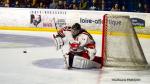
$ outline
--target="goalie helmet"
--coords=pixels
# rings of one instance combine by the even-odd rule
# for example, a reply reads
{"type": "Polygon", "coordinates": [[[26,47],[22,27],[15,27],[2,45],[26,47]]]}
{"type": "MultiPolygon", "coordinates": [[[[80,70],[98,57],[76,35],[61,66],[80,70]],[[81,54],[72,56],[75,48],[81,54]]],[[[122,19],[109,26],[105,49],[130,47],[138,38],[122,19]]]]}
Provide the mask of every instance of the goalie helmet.
{"type": "Polygon", "coordinates": [[[79,23],[75,23],[74,25],[73,23],[72,29],[75,30],[80,30],[81,29],[81,25],[79,23]]]}
{"type": "Polygon", "coordinates": [[[73,24],[73,26],[71,27],[71,31],[73,35],[77,35],[81,29],[81,25],[78,23],[77,23],[73,24]]]}

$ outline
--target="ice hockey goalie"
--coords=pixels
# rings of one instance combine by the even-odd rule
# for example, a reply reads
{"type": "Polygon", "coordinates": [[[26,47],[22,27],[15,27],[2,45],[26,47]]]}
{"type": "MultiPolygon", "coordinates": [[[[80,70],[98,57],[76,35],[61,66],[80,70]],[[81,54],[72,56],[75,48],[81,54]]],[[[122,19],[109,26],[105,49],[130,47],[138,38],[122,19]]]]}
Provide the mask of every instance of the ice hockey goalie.
{"type": "Polygon", "coordinates": [[[54,37],[57,42],[57,49],[60,49],[60,47],[63,51],[63,55],[66,61],[67,67],[68,69],[73,68],[100,68],[101,62],[101,57],[95,56],[96,54],[96,49],[95,42],[92,36],[93,35],[91,35],[84,29],[80,27],[82,26],[78,23],[73,24],[71,27],[65,27],[59,30],[57,35],[54,35],[54,37]]]}

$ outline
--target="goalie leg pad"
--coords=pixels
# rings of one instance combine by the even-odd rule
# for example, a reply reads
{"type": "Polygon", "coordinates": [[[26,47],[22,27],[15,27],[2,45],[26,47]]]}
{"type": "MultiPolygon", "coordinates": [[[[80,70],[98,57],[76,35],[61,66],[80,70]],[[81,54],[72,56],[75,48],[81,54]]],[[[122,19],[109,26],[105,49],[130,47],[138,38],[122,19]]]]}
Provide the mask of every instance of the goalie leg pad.
{"type": "Polygon", "coordinates": [[[74,56],[73,65],[72,66],[76,68],[86,69],[95,68],[100,68],[100,64],[97,63],[82,57],[78,56],[74,56]]]}
{"type": "Polygon", "coordinates": [[[70,56],[66,55],[63,55],[64,59],[64,63],[66,69],[67,68],[69,67],[69,62],[68,57],[70,56]]]}
{"type": "Polygon", "coordinates": [[[96,49],[94,48],[95,49],[87,48],[88,54],[90,58],[90,60],[93,60],[96,53],[96,49]]]}

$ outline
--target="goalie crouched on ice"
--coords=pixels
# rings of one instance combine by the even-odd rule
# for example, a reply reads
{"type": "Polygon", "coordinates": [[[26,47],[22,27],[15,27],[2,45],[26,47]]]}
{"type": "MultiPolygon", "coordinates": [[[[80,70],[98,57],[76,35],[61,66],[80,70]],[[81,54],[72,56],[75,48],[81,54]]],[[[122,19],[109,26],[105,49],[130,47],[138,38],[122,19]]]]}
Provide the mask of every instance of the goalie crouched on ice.
{"type": "Polygon", "coordinates": [[[85,29],[81,28],[81,25],[78,23],[74,23],[72,27],[65,27],[58,31],[58,34],[54,36],[54,37],[57,42],[56,41],[57,49],[58,49],[62,48],[63,51],[66,51],[64,52],[63,53],[66,59],[66,63],[68,66],[66,67],[71,68],[73,67],[78,68],[99,68],[101,63],[101,58],[97,56],[95,56],[96,54],[95,42],[93,38],[85,29]],[[64,49],[68,48],[67,47],[63,48],[62,47],[62,46],[64,47],[64,41],[65,43],[65,44],[69,46],[68,51],[64,49]],[[65,41],[61,38],[66,38],[67,41],[65,41]]]}

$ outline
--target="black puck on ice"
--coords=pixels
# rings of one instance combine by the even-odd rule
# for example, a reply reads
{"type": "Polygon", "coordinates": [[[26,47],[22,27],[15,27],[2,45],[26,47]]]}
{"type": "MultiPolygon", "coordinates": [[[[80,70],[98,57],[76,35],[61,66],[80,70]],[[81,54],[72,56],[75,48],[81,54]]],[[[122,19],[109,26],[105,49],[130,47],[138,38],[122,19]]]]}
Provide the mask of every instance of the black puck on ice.
{"type": "Polygon", "coordinates": [[[23,53],[27,53],[27,51],[23,51],[23,53]]]}

